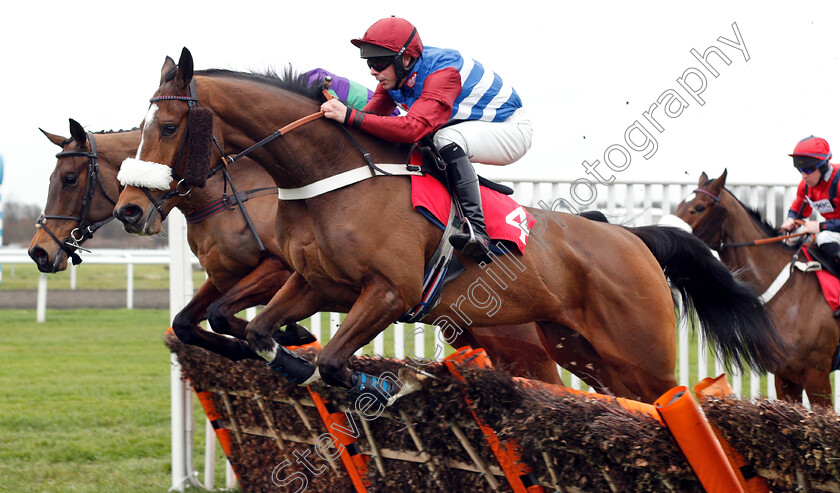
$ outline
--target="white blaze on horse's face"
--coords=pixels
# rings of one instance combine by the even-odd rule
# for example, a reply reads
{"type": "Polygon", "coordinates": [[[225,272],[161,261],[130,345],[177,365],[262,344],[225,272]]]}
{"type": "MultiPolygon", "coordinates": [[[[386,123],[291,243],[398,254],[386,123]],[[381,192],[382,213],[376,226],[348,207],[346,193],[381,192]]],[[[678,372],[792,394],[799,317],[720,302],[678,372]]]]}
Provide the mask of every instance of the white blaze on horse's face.
{"type": "MultiPolygon", "coordinates": [[[[150,106],[144,119],[144,129],[154,120],[156,112],[159,108],[156,103],[152,103],[150,106]]],[[[142,149],[143,149],[144,132],[141,132],[141,141],[136,154],[136,159],[140,159],[142,149]]]]}
{"type": "MultiPolygon", "coordinates": [[[[117,177],[120,183],[124,186],[132,186],[155,190],[166,190],[171,189],[170,184],[172,180],[172,169],[166,165],[142,160],[140,158],[143,147],[143,134],[141,131],[141,141],[137,152],[136,159],[128,158],[124,160],[121,166],[117,177]]],[[[144,122],[144,128],[153,121],[158,108],[157,104],[152,103],[148,111],[144,122]]]]}

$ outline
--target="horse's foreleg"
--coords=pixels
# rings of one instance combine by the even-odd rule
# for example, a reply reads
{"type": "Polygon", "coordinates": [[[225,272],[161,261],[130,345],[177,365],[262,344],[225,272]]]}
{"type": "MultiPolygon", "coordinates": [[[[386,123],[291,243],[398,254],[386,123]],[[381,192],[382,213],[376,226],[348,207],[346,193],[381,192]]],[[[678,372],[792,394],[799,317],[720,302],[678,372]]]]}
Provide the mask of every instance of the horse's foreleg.
{"type": "MultiPolygon", "coordinates": [[[[207,318],[214,331],[231,335],[244,340],[246,336],[247,321],[237,318],[235,314],[247,308],[268,303],[271,299],[281,288],[292,273],[284,263],[275,257],[267,257],[256,268],[238,282],[220,298],[211,303],[207,311],[207,318]]],[[[285,332],[275,332],[274,339],[282,345],[300,345],[310,343],[316,339],[304,328],[295,323],[289,325],[285,332]]]]}
{"type": "Polygon", "coordinates": [[[322,296],[310,286],[300,274],[295,272],[272,298],[266,306],[246,327],[247,340],[258,354],[268,362],[270,367],[281,373],[286,379],[296,384],[305,385],[317,378],[314,364],[290,351],[276,342],[272,337],[275,327],[307,318],[323,308],[324,302],[322,296]]]}
{"type": "Polygon", "coordinates": [[[175,317],[172,324],[174,332],[183,343],[207,349],[235,361],[256,358],[256,354],[250,350],[244,341],[231,338],[205,330],[197,324],[203,319],[208,306],[222,295],[208,279],[202,285],[190,301],[175,317]]]}
{"type": "Polygon", "coordinates": [[[350,370],[347,365],[350,356],[370,341],[407,310],[406,305],[395,289],[381,282],[372,282],[365,287],[336,333],[319,355],[318,366],[322,377],[327,384],[340,386],[364,393],[371,393],[376,400],[384,404],[390,403],[398,391],[397,376],[392,374],[373,376],[350,370]]]}

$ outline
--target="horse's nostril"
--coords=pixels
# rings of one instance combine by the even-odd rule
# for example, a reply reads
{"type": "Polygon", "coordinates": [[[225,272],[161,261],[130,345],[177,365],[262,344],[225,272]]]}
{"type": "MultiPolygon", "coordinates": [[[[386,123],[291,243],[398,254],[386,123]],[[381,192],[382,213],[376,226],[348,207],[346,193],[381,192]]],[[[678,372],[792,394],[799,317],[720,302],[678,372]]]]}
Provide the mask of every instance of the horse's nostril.
{"type": "Polygon", "coordinates": [[[141,216],[141,211],[139,207],[133,204],[131,205],[127,205],[120,208],[115,215],[118,219],[124,223],[134,224],[138,221],[141,216]]]}
{"type": "Polygon", "coordinates": [[[29,255],[38,265],[42,264],[46,262],[48,258],[48,256],[45,250],[39,247],[34,247],[29,250],[29,255]]]}

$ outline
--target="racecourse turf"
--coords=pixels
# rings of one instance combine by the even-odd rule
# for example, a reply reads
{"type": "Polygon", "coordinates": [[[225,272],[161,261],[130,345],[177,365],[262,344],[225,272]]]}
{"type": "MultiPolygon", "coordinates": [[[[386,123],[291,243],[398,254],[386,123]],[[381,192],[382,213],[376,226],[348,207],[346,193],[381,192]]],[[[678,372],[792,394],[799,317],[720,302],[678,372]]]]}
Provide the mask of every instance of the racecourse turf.
{"type": "Polygon", "coordinates": [[[49,310],[46,323],[37,324],[35,310],[0,310],[0,477],[0,492],[166,492],[171,485],[169,353],[162,341],[169,319],[168,310],[49,310]]]}

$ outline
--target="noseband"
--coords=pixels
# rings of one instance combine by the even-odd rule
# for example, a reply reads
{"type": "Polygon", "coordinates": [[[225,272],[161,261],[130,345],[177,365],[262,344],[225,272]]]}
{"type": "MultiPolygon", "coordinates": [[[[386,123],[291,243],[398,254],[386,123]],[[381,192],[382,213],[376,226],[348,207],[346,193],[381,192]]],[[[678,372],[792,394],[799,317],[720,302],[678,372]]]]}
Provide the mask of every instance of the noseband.
{"type": "Polygon", "coordinates": [[[53,239],[72,261],[73,265],[77,265],[83,261],[74,250],[88,251],[81,247],[81,243],[93,236],[94,232],[115,218],[111,215],[106,219],[88,225],[87,219],[96,189],[97,182],[104,196],[112,205],[116,205],[116,201],[109,196],[102,181],[98,179],[99,173],[98,156],[94,134],[88,131],[87,135],[90,151],[75,150],[71,151],[63,151],[56,154],[56,158],[80,156],[89,158],[88,169],[88,174],[85,191],[83,196],[81,210],[78,216],[66,216],[41,214],[36,222],[36,228],[41,228],[53,239]],[[68,239],[61,241],[48,227],[46,222],[50,219],[72,220],[80,224],[72,230],[68,239]]]}

